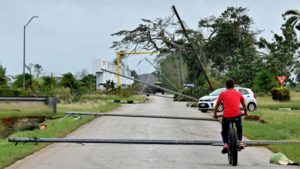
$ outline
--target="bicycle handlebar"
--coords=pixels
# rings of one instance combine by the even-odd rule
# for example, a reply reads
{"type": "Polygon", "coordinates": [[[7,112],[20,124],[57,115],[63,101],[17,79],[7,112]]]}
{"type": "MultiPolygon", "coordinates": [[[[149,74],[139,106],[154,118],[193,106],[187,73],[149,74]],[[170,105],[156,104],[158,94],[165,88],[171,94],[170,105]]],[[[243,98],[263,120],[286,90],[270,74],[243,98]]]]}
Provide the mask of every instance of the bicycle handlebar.
{"type": "MultiPolygon", "coordinates": [[[[218,115],[215,117],[220,118],[218,117],[223,117],[223,115],[218,115]]],[[[245,113],[241,113],[241,116],[246,116],[245,113]]]]}

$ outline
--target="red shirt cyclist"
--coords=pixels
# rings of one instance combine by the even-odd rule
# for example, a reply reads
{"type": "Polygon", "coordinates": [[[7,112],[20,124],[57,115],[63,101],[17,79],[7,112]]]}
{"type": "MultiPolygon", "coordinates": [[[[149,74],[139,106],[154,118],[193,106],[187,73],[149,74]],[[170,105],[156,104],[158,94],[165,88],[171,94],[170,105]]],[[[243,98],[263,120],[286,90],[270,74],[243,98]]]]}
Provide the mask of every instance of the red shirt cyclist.
{"type": "Polygon", "coordinates": [[[245,146],[242,141],[242,136],[243,132],[241,116],[240,105],[241,103],[244,111],[244,115],[247,116],[247,110],[244,99],[240,92],[236,91],[234,88],[234,81],[230,79],[226,81],[226,90],[222,92],[221,93],[218,98],[215,108],[214,113],[214,117],[217,118],[217,111],[220,104],[222,103],[224,107],[222,122],[222,131],[221,133],[224,145],[222,150],[222,154],[224,154],[228,152],[228,131],[230,124],[230,119],[234,118],[238,120],[235,120],[240,148],[243,149],[245,146]]]}

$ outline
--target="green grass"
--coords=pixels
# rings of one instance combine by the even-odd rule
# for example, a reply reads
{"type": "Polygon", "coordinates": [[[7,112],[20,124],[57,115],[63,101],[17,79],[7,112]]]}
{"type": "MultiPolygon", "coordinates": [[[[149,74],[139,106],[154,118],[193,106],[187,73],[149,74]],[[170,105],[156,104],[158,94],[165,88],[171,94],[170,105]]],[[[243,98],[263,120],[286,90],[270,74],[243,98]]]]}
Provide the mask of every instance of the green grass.
{"type": "MultiPolygon", "coordinates": [[[[60,121],[63,116],[65,111],[92,111],[105,112],[110,111],[120,106],[120,104],[113,103],[101,100],[99,101],[91,101],[83,103],[69,104],[58,104],[58,112],[55,116],[60,118],[46,120],[47,128],[46,130],[41,130],[37,129],[32,131],[27,131],[21,132],[21,131],[14,133],[11,137],[63,137],[65,136],[79,127],[95,118],[94,116],[83,117],[79,120],[76,120],[72,117],[65,118],[63,121],[60,121]]],[[[3,168],[13,163],[18,160],[23,158],[48,145],[48,144],[43,143],[35,145],[29,143],[16,146],[12,143],[10,143],[5,139],[0,139],[0,151],[1,149],[0,158],[0,168],[3,168]]],[[[27,111],[29,110],[24,109],[24,111],[20,109],[17,116],[35,115],[40,114],[39,112],[40,110],[38,106],[36,110],[31,106],[32,111],[27,111]]],[[[7,117],[7,114],[15,116],[15,114],[11,114],[7,112],[8,107],[0,109],[0,114],[6,114],[2,117],[7,117]]]]}
{"type": "Polygon", "coordinates": [[[269,95],[257,97],[258,109],[271,109],[288,108],[292,108],[294,110],[300,110],[300,92],[292,91],[291,92],[291,100],[287,102],[282,102],[274,101],[272,100],[272,96],[269,96],[269,95]]]}
{"type": "Polygon", "coordinates": [[[54,113],[51,113],[51,111],[49,107],[42,103],[22,102],[24,103],[0,103],[0,119],[2,119],[10,117],[17,117],[36,116],[50,116],[54,113]]]}
{"type": "Polygon", "coordinates": [[[120,104],[110,102],[102,100],[91,100],[89,101],[80,103],[72,104],[59,104],[58,106],[58,110],[59,114],[62,114],[67,111],[83,111],[88,112],[86,111],[95,112],[106,112],[114,109],[120,106],[120,104]]]}
{"type": "MultiPolygon", "coordinates": [[[[244,132],[247,137],[254,140],[260,140],[258,139],[267,140],[300,140],[300,110],[295,111],[291,111],[269,110],[265,110],[263,111],[254,112],[250,113],[260,115],[261,119],[265,120],[267,123],[263,123],[248,121],[244,121],[243,126],[244,124],[244,132]]],[[[300,161],[300,145],[273,145],[268,147],[275,152],[281,152],[288,156],[291,159],[295,161],[300,161]]]]}

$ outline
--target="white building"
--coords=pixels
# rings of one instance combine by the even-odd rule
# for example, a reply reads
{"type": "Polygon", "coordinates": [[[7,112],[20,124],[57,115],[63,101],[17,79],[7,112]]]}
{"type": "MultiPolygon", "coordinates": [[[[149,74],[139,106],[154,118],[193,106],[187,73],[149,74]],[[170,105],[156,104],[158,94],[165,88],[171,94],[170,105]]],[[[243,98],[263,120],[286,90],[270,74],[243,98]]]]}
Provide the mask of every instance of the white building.
{"type": "MultiPolygon", "coordinates": [[[[117,73],[117,65],[114,64],[113,61],[109,61],[106,59],[99,59],[97,60],[93,60],[92,63],[92,69],[94,73],[95,71],[96,77],[96,89],[99,90],[103,90],[104,88],[104,84],[109,80],[113,81],[115,83],[115,87],[117,87],[117,75],[112,74],[107,72],[104,72],[100,69],[105,69],[117,73]]],[[[124,63],[121,67],[121,74],[127,76],[131,77],[131,72],[129,69],[128,65],[124,65],[124,63]]],[[[129,79],[121,77],[120,78],[121,86],[124,87],[133,84],[133,81],[129,79]]]]}

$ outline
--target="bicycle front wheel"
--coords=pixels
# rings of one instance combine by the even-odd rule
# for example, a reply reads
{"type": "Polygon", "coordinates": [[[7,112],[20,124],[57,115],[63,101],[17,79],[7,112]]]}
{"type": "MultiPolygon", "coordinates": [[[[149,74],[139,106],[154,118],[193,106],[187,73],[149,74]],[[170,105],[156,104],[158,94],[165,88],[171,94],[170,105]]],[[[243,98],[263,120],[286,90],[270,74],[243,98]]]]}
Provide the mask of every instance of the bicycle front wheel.
{"type": "Polygon", "coordinates": [[[229,160],[229,164],[231,164],[233,166],[237,166],[238,160],[238,140],[236,128],[232,127],[231,129],[230,127],[229,136],[229,154],[228,152],[229,160]]]}

